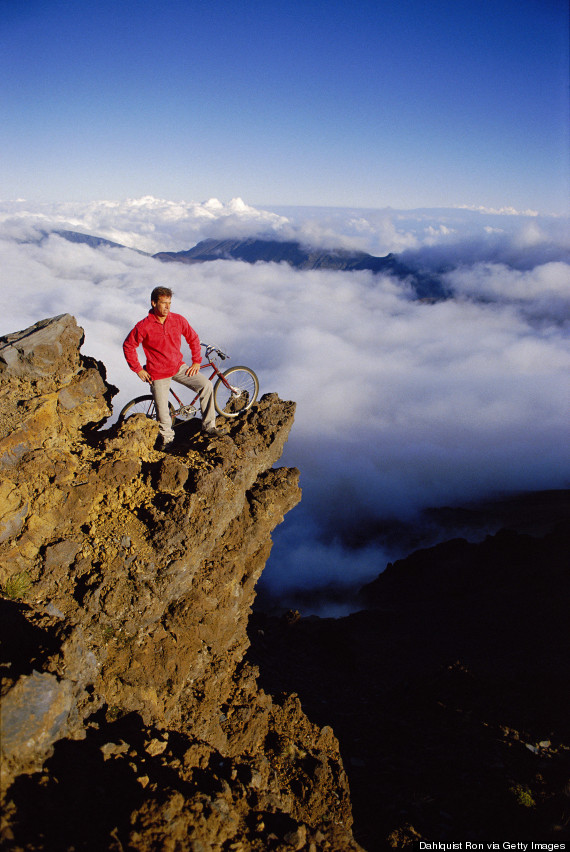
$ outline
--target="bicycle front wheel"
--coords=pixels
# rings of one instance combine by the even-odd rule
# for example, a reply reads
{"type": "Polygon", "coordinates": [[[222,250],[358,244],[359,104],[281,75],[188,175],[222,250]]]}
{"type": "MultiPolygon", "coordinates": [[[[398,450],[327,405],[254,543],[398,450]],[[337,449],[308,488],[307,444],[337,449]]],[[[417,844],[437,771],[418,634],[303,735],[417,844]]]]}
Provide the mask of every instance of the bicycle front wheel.
{"type": "Polygon", "coordinates": [[[257,376],[250,368],[242,366],[234,366],[225,371],[217,381],[214,388],[214,404],[217,412],[224,417],[233,418],[248,410],[256,400],[259,390],[259,382],[257,376]],[[223,382],[228,382],[229,387],[223,382]]]}
{"type": "MultiPolygon", "coordinates": [[[[128,418],[137,414],[142,414],[151,419],[157,419],[155,402],[153,395],[143,395],[132,400],[124,406],[119,415],[119,422],[122,422],[128,418]]],[[[169,409],[173,425],[175,421],[175,409],[171,402],[169,402],[169,409]]]]}

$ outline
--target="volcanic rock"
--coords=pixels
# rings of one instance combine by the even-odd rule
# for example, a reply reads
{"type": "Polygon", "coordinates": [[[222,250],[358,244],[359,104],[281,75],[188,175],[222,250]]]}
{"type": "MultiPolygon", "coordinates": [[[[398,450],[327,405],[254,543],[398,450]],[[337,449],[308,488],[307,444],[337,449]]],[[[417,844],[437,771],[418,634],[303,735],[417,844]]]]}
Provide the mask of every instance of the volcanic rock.
{"type": "Polygon", "coordinates": [[[0,619],[2,626],[2,842],[9,850],[223,850],[359,849],[351,834],[352,817],[347,780],[335,736],[329,727],[320,728],[307,719],[294,693],[275,699],[258,688],[256,668],[246,661],[247,626],[258,580],[271,548],[270,533],[300,498],[297,470],[275,467],[294,420],[294,404],[269,393],[229,427],[227,436],[207,442],[187,429],[172,456],[155,449],[158,424],[139,415],[106,432],[101,432],[115,389],[106,382],[104,365],[79,353],[84,334],[72,317],[64,314],[0,339],[0,471],[0,619]]]}

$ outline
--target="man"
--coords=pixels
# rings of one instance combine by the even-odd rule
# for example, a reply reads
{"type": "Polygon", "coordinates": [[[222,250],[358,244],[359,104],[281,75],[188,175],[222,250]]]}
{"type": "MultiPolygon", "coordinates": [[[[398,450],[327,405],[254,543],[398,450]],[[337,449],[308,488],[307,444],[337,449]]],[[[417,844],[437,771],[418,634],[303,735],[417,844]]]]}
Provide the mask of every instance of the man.
{"type": "Polygon", "coordinates": [[[151,308],[146,318],[137,323],[124,341],[123,349],[128,365],[142,381],[150,384],[155,401],[163,445],[165,447],[172,443],[174,436],[168,402],[170,383],[172,379],[200,393],[200,402],[202,414],[202,431],[211,437],[223,434],[215,426],[215,413],[212,383],[200,373],[201,354],[199,337],[184,317],[171,311],[172,290],[166,287],[155,287],[151,294],[151,308]],[[185,365],[181,350],[182,335],[188,343],[192,356],[192,366],[185,365]],[[142,345],[146,360],[145,367],[141,366],[137,352],[138,345],[142,345]]]}

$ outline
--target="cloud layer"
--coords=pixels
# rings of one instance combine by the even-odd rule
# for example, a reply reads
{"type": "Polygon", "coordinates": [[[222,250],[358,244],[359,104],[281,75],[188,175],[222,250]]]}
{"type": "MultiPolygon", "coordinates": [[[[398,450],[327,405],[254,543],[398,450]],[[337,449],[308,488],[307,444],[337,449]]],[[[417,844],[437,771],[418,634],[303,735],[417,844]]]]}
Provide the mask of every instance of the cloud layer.
{"type": "MultiPolygon", "coordinates": [[[[151,287],[166,281],[175,291],[174,309],[186,315],[204,340],[216,343],[231,353],[233,362],[251,365],[260,377],[263,390],[297,401],[296,421],[283,461],[300,467],[304,499],[280,529],[264,581],[273,591],[336,582],[347,585],[374,577],[393,555],[381,533],[388,525],[412,518],[422,509],[528,489],[566,487],[570,479],[568,436],[570,354],[568,346],[570,271],[557,223],[535,223],[543,237],[528,238],[529,216],[514,230],[486,235],[489,220],[480,219],[478,234],[469,240],[466,227],[451,240],[451,220],[439,221],[433,212],[401,219],[381,213],[375,238],[411,244],[419,263],[447,261],[447,279],[458,296],[435,305],[417,302],[403,282],[368,273],[300,272],[283,265],[218,262],[193,266],[165,264],[135,252],[73,244],[54,234],[40,242],[25,242],[49,221],[146,249],[185,248],[217,228],[233,236],[264,231],[342,234],[341,215],[308,220],[216,201],[193,207],[146,199],[135,203],[90,205],[81,211],[37,211],[4,207],[0,236],[0,286],[6,307],[0,320],[0,334],[21,329],[44,317],[69,311],[87,331],[84,352],[105,361],[110,381],[121,389],[115,409],[141,391],[141,384],[124,363],[120,344],[133,324],[146,313],[151,287]],[[492,242],[495,261],[488,258],[492,242]]],[[[371,211],[349,212],[344,225],[344,240],[354,239],[357,228],[373,230],[371,211]]]]}
{"type": "Polygon", "coordinates": [[[237,197],[224,204],[215,198],[202,202],[173,201],[146,196],[138,199],[81,203],[49,203],[30,205],[25,201],[0,201],[0,223],[3,233],[33,233],[35,229],[53,230],[66,228],[98,236],[150,253],[185,250],[204,238],[268,236],[283,240],[296,240],[322,248],[340,247],[364,251],[381,256],[390,252],[421,251],[422,262],[437,263],[454,253],[462,261],[499,260],[504,253],[508,263],[532,246],[557,257],[564,251],[569,260],[570,243],[567,220],[508,210],[503,212],[463,208],[402,211],[387,209],[284,207],[263,209],[252,207],[237,197]]]}

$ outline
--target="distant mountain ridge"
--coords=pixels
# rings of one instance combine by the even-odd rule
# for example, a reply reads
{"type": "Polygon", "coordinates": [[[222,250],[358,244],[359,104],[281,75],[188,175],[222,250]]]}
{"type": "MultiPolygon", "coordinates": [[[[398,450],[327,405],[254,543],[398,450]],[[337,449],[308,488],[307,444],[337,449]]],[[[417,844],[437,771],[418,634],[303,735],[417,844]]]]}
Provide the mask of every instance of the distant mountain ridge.
{"type": "Polygon", "coordinates": [[[79,244],[85,244],[93,248],[97,248],[102,247],[127,249],[150,257],[148,252],[141,251],[110,240],[108,239],[70,230],[56,230],[49,232],[43,232],[45,236],[49,236],[51,232],[71,242],[79,244]]]}
{"type": "Polygon", "coordinates": [[[443,283],[437,274],[423,270],[405,263],[392,253],[382,257],[373,256],[365,252],[336,249],[310,248],[297,241],[279,241],[274,239],[254,237],[246,238],[206,239],[187,250],[176,252],[163,251],[152,255],[146,252],[119,244],[108,239],[69,230],[60,229],[49,232],[43,230],[42,239],[53,233],[71,242],[88,245],[93,248],[122,248],[152,257],[163,262],[174,262],[193,264],[221,260],[237,260],[253,264],[258,262],[273,263],[285,262],[297,270],[370,271],[375,274],[383,273],[409,282],[419,300],[434,301],[450,298],[453,294],[443,283]]]}
{"type": "Polygon", "coordinates": [[[344,271],[368,271],[389,274],[401,279],[408,278],[418,298],[433,299],[448,298],[451,294],[436,276],[411,267],[400,261],[397,256],[391,253],[384,257],[377,257],[364,252],[339,249],[329,250],[305,247],[298,241],[278,241],[273,239],[247,238],[245,239],[208,239],[200,242],[191,249],[179,252],[160,252],[152,256],[164,262],[177,262],[192,264],[218,260],[240,260],[252,264],[258,262],[285,262],[294,268],[306,270],[322,269],[344,271]]]}
{"type": "Polygon", "coordinates": [[[286,262],[296,268],[305,269],[373,269],[373,271],[382,271],[393,266],[395,259],[393,255],[382,258],[374,258],[364,252],[351,252],[341,249],[327,251],[323,249],[307,248],[297,241],[288,241],[284,242],[271,239],[248,238],[244,239],[208,239],[200,242],[191,249],[179,252],[160,252],[153,256],[164,261],[176,261],[188,263],[202,262],[221,259],[240,260],[251,263],[260,262],[286,262]]]}

